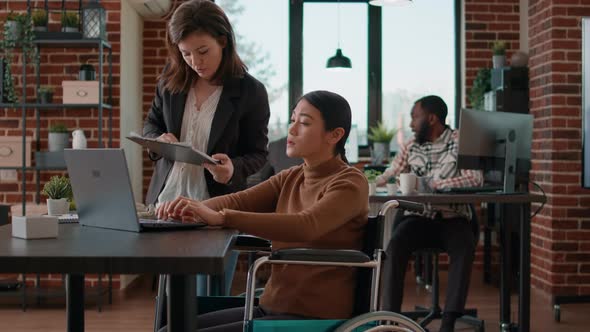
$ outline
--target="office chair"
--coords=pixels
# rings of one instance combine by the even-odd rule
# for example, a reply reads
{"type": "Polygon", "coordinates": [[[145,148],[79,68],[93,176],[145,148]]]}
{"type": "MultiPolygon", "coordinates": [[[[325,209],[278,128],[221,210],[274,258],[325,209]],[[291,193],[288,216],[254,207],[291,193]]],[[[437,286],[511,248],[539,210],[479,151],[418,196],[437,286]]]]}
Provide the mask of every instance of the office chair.
{"type": "MultiPolygon", "coordinates": [[[[446,252],[439,248],[426,248],[415,251],[415,257],[423,257],[426,288],[432,292],[431,303],[430,307],[416,306],[415,311],[403,312],[403,314],[414,319],[423,318],[419,326],[425,327],[435,319],[441,319],[443,311],[439,303],[440,294],[439,285],[439,254],[446,252]],[[432,257],[432,267],[430,270],[430,261],[429,257],[432,257]]],[[[485,325],[483,320],[477,318],[477,309],[469,308],[464,309],[464,315],[457,319],[458,322],[462,322],[471,326],[478,332],[485,332],[485,325]]],[[[476,212],[472,204],[469,207],[472,217],[470,221],[475,243],[479,241],[479,224],[476,212]]],[[[403,211],[398,211],[395,217],[394,226],[403,216],[403,211]]]]}

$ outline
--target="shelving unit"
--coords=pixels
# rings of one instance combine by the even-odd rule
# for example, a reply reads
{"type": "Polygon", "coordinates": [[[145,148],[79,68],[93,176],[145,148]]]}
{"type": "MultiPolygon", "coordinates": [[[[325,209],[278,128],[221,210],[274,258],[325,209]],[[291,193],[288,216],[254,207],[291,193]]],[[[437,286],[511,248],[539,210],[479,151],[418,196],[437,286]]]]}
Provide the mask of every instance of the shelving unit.
{"type": "MultiPolygon", "coordinates": [[[[27,181],[26,172],[35,171],[36,191],[36,202],[40,203],[40,176],[42,171],[54,171],[67,170],[62,152],[41,151],[41,130],[40,126],[42,113],[51,110],[86,109],[90,112],[97,109],[98,119],[98,147],[104,147],[103,129],[104,112],[108,111],[108,147],[112,147],[112,130],[113,124],[112,115],[113,95],[112,91],[113,79],[112,49],[111,44],[100,38],[93,39],[71,38],[76,33],[41,32],[33,42],[39,55],[46,49],[62,49],[66,48],[83,49],[97,49],[98,65],[97,71],[98,87],[98,104],[65,104],[59,103],[44,104],[33,102],[27,99],[27,53],[21,42],[16,42],[15,50],[22,49],[22,92],[19,103],[4,104],[0,98],[0,108],[20,109],[22,122],[22,166],[0,167],[0,169],[22,170],[22,215],[26,215],[27,193],[27,181]],[[27,110],[35,110],[35,144],[29,148],[27,144],[27,110]],[[26,154],[35,151],[35,157],[30,166],[26,165],[26,154]],[[106,83],[106,97],[104,93],[105,83],[105,61],[107,66],[106,83]]],[[[32,289],[26,287],[26,275],[23,274],[20,288],[7,292],[0,292],[0,295],[22,296],[23,310],[26,310],[27,298],[34,296],[39,304],[41,298],[54,297],[64,297],[66,289],[43,289],[39,287],[39,274],[37,274],[37,287],[32,289]]],[[[103,290],[102,279],[99,275],[98,286],[87,290],[89,295],[97,298],[98,310],[102,308],[102,296],[108,293],[108,302],[112,303],[112,275],[108,274],[108,287],[103,290]]],[[[36,77],[35,92],[40,86],[42,70],[39,56],[34,64],[36,77]]],[[[27,0],[27,11],[30,15],[32,10],[31,2],[27,0]]],[[[45,1],[44,10],[49,11],[47,0],[45,1]]],[[[62,11],[64,7],[64,1],[62,1],[62,11]]],[[[79,9],[82,3],[80,0],[79,9]]]]}
{"type": "MultiPolygon", "coordinates": [[[[107,55],[108,74],[107,79],[107,101],[96,104],[44,104],[27,102],[26,88],[27,88],[26,80],[23,80],[21,103],[10,104],[0,103],[0,108],[20,108],[22,113],[23,151],[26,151],[26,111],[30,109],[35,110],[36,126],[35,166],[26,167],[25,154],[23,154],[22,166],[6,167],[0,167],[0,169],[15,169],[23,171],[22,184],[22,214],[26,215],[26,178],[23,172],[30,171],[36,171],[36,199],[38,204],[40,199],[40,172],[44,170],[66,170],[63,153],[57,153],[45,151],[40,151],[40,124],[43,111],[59,109],[98,109],[98,146],[103,148],[103,123],[104,111],[108,111],[108,147],[112,147],[112,49],[110,43],[100,39],[37,39],[33,41],[40,55],[43,48],[59,48],[98,49],[98,63],[99,101],[104,101],[104,56],[107,55]]],[[[35,64],[36,78],[36,88],[39,89],[41,75],[40,60],[35,64]]],[[[23,54],[23,77],[26,77],[27,71],[26,54],[23,54]]]]}

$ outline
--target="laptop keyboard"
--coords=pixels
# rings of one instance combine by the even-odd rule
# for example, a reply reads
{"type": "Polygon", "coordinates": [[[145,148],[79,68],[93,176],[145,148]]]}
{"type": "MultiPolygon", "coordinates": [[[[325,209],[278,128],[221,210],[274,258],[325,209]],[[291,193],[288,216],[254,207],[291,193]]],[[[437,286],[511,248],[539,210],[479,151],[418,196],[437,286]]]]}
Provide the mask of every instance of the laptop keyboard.
{"type": "Polygon", "coordinates": [[[203,223],[183,223],[178,220],[166,220],[146,219],[138,219],[142,227],[156,228],[160,227],[167,228],[165,227],[180,228],[186,227],[189,228],[193,228],[201,226],[207,226],[203,223]]]}

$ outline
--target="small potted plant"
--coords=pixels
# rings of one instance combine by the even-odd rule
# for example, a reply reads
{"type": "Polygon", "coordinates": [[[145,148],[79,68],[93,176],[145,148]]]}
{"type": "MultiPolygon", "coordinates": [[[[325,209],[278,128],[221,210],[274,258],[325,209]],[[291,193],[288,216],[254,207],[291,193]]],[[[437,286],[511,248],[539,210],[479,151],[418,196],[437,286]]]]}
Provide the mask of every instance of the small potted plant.
{"type": "Polygon", "coordinates": [[[62,123],[55,123],[49,127],[49,134],[48,139],[49,151],[55,152],[58,151],[62,151],[68,146],[69,142],[69,134],[68,129],[66,125],[62,123]]]}
{"type": "Polygon", "coordinates": [[[46,11],[44,10],[37,10],[32,13],[33,30],[39,32],[45,32],[49,29],[47,28],[48,22],[48,16],[46,11]]]}
{"type": "Polygon", "coordinates": [[[505,58],[507,43],[504,41],[497,40],[492,43],[493,61],[493,68],[498,69],[496,68],[501,68],[505,66],[505,58]]]}
{"type": "Polygon", "coordinates": [[[48,86],[41,86],[38,90],[38,102],[41,104],[48,104],[52,103],[53,96],[54,90],[52,87],[48,86]]]}
{"type": "Polygon", "coordinates": [[[42,193],[48,197],[47,201],[48,215],[54,216],[68,213],[70,204],[69,201],[72,197],[72,190],[70,182],[68,178],[63,176],[52,176],[48,182],[46,182],[43,188],[42,193]]]}
{"type": "Polygon", "coordinates": [[[66,12],[62,15],[61,19],[62,31],[65,32],[79,32],[79,18],[77,13],[70,12],[66,12]]]}
{"type": "Polygon", "coordinates": [[[491,91],[491,72],[489,68],[482,68],[477,72],[476,77],[473,82],[473,84],[469,94],[469,99],[472,109],[484,110],[484,97],[487,92],[491,91]]]}
{"type": "Polygon", "coordinates": [[[369,169],[364,171],[364,174],[367,179],[369,186],[369,195],[375,195],[376,193],[376,187],[377,187],[376,183],[377,177],[382,173],[373,169],[369,169]]]}
{"type": "Polygon", "coordinates": [[[396,177],[395,176],[391,176],[388,180],[386,184],[387,192],[389,196],[392,196],[397,194],[398,188],[396,181],[396,177]]]}
{"type": "Polygon", "coordinates": [[[370,131],[368,135],[369,140],[373,141],[372,156],[372,165],[380,165],[389,157],[390,153],[389,145],[391,141],[397,132],[397,129],[388,129],[382,122],[378,122],[376,126],[370,127],[370,131]]]}

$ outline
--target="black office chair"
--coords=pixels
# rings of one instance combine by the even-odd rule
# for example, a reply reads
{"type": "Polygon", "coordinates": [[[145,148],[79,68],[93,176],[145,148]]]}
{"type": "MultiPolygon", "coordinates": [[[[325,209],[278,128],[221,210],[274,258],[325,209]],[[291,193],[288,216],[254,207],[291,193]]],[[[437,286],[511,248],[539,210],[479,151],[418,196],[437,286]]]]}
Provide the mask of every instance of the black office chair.
{"type": "MultiPolygon", "coordinates": [[[[426,248],[414,252],[418,260],[417,264],[420,264],[420,256],[424,266],[424,275],[423,279],[427,288],[432,292],[431,303],[431,307],[416,306],[415,311],[403,312],[404,315],[415,319],[424,318],[419,324],[424,328],[434,320],[442,318],[443,311],[439,303],[440,294],[439,285],[439,254],[444,253],[444,250],[437,248],[426,248]]],[[[485,322],[477,317],[477,309],[471,308],[465,308],[463,316],[456,320],[472,326],[478,332],[485,332],[485,322]]],[[[471,222],[471,226],[474,236],[474,240],[477,245],[479,238],[479,224],[476,212],[473,205],[468,205],[472,216],[471,222]]],[[[394,225],[396,225],[398,220],[403,217],[403,211],[399,210],[394,219],[394,225]]]]}

